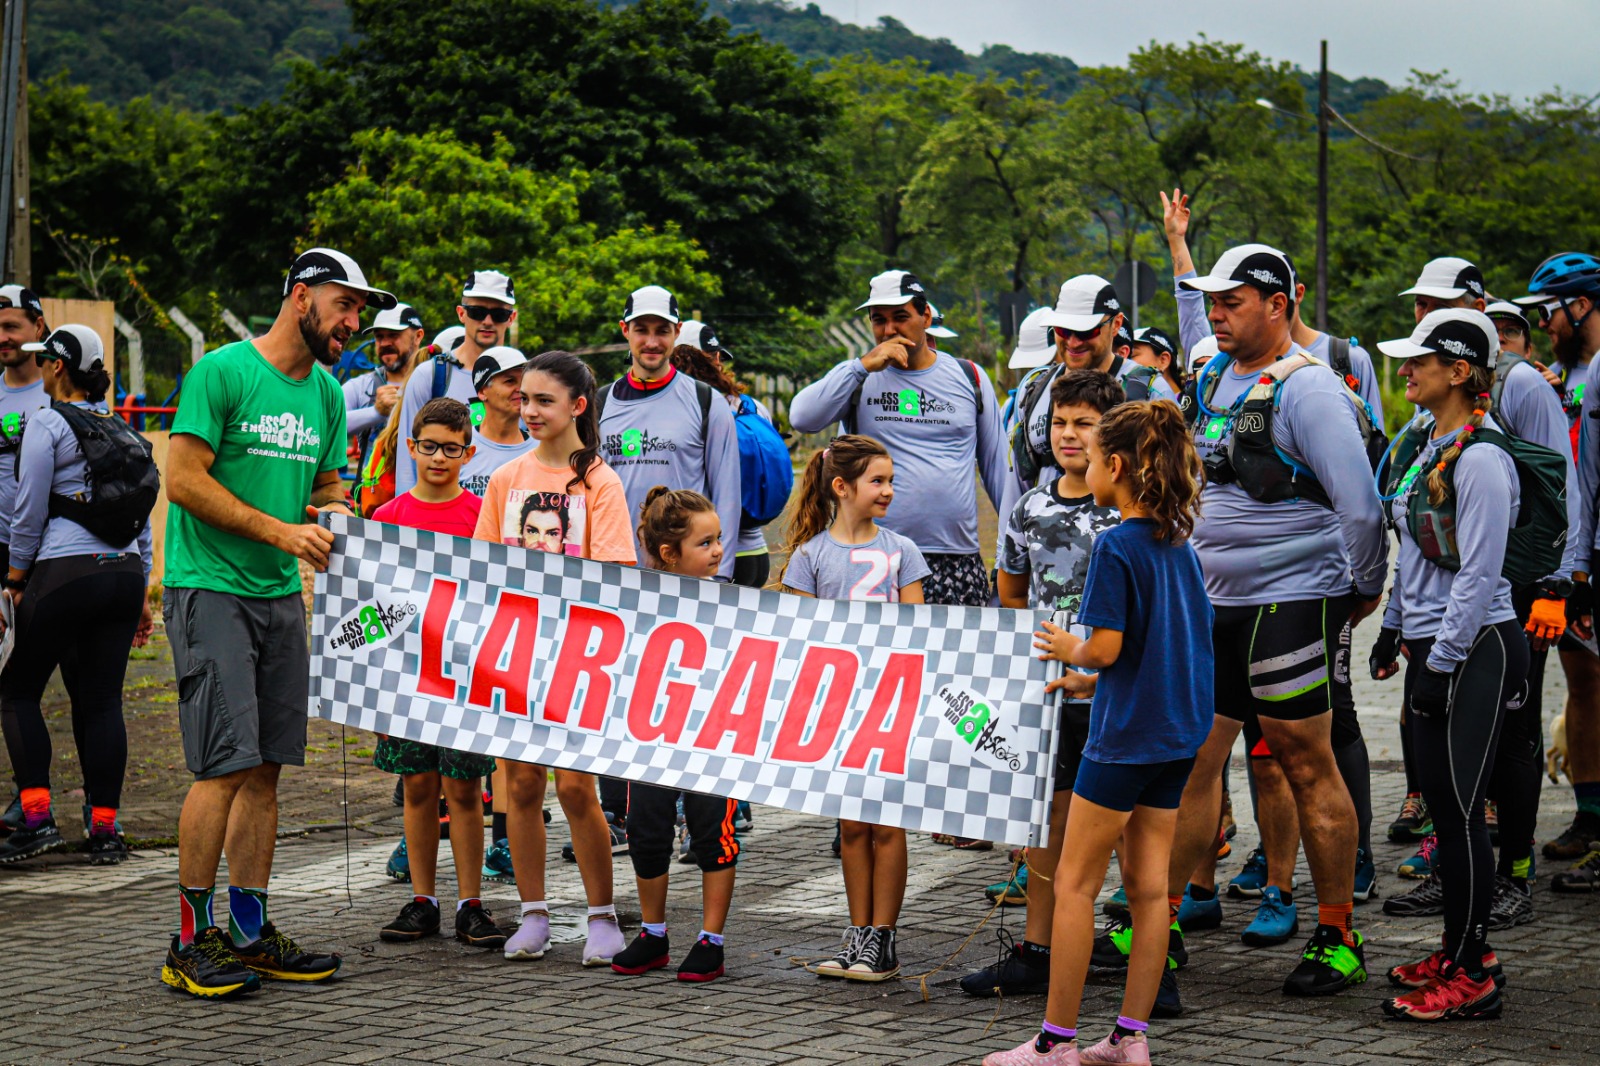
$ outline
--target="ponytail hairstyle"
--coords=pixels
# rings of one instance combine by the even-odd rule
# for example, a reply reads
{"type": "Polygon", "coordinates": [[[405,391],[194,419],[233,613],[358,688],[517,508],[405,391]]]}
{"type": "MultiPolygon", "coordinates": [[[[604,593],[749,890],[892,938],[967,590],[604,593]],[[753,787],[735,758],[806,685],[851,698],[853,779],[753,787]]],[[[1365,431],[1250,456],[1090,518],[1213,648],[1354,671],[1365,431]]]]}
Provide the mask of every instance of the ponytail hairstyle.
{"type": "Polygon", "coordinates": [[[1192,532],[1198,512],[1203,470],[1185,419],[1176,404],[1166,400],[1120,404],[1104,416],[1098,428],[1098,446],[1103,456],[1121,455],[1127,465],[1134,502],[1149,511],[1157,526],[1155,539],[1176,545],[1185,542],[1192,532]]]}
{"type": "MultiPolygon", "coordinates": [[[[1491,395],[1494,373],[1491,369],[1470,364],[1467,380],[1458,387],[1474,397],[1472,414],[1451,443],[1443,449],[1437,462],[1426,478],[1429,502],[1433,507],[1441,506],[1449,496],[1445,473],[1448,467],[1458,459],[1471,434],[1482,426],[1484,419],[1491,409],[1491,395]]],[[[1455,361],[1434,353],[1434,358],[1446,365],[1455,361]]]]}
{"type": "Polygon", "coordinates": [[[688,535],[690,521],[693,515],[701,513],[715,513],[715,508],[711,501],[701,494],[692,490],[670,489],[663,485],[657,485],[649,490],[641,507],[636,533],[637,541],[658,569],[665,563],[661,548],[667,545],[680,546],[688,535]]]}
{"type": "Polygon", "coordinates": [[[832,489],[833,478],[842,478],[848,485],[863,476],[873,458],[890,457],[887,449],[875,439],[862,435],[848,434],[834,438],[828,446],[813,455],[805,468],[790,519],[786,553],[791,560],[799,548],[832,525],[839,500],[832,489]]]}
{"type": "Polygon", "coordinates": [[[673,350],[670,356],[670,362],[678,370],[708,385],[725,396],[735,397],[744,391],[744,386],[735,379],[731,371],[715,362],[701,349],[689,345],[679,344],[673,350]]]}
{"type": "Polygon", "coordinates": [[[553,376],[567,388],[571,399],[585,398],[587,402],[583,412],[575,416],[574,421],[583,447],[572,455],[569,461],[575,475],[566,486],[569,491],[580,485],[588,487],[587,473],[599,462],[600,441],[596,382],[591,368],[581,359],[569,352],[556,350],[539,354],[526,364],[524,373],[539,371],[553,376]]]}
{"type": "Polygon", "coordinates": [[[88,369],[82,369],[63,363],[63,368],[68,379],[74,388],[84,392],[89,402],[99,402],[103,400],[111,384],[109,375],[103,364],[94,366],[88,369]]]}

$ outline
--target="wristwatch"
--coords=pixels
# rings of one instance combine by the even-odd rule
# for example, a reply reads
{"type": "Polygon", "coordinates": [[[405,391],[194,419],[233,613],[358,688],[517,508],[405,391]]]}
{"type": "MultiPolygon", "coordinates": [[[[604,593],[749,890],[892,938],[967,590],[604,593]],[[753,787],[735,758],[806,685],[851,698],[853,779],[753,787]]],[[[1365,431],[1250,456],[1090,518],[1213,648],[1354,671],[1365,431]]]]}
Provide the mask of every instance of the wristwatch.
{"type": "Polygon", "coordinates": [[[1563,578],[1541,583],[1538,591],[1543,598],[1564,600],[1571,596],[1575,585],[1571,579],[1563,578]]]}

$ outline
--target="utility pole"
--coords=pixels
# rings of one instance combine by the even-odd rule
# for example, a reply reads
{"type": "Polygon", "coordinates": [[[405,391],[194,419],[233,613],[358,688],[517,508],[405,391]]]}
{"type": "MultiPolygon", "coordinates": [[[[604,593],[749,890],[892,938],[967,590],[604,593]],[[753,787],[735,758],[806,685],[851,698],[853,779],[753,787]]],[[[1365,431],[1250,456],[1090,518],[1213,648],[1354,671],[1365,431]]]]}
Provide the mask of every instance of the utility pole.
{"type": "Polygon", "coordinates": [[[15,165],[13,180],[11,269],[8,279],[31,289],[31,208],[30,185],[29,118],[25,0],[15,0],[23,9],[19,47],[19,72],[17,86],[15,165]]]}
{"type": "Polygon", "coordinates": [[[4,260],[4,279],[30,284],[31,248],[27,232],[28,185],[26,105],[25,98],[25,0],[4,0],[3,25],[0,29],[0,254],[4,260]]]}
{"type": "Polygon", "coordinates": [[[1316,255],[1316,328],[1322,332],[1327,332],[1328,285],[1328,209],[1329,93],[1328,48],[1326,40],[1322,40],[1320,49],[1319,95],[1317,112],[1318,146],[1317,240],[1316,255]]]}

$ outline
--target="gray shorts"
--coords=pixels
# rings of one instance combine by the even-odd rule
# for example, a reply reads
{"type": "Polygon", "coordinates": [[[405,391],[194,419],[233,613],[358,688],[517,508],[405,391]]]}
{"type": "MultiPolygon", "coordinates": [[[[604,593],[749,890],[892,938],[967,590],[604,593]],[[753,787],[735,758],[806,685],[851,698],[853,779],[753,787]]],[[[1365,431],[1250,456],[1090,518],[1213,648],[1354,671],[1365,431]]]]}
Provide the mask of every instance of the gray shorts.
{"type": "Polygon", "coordinates": [[[168,587],[163,594],[163,613],[178,683],[180,728],[187,767],[199,779],[213,778],[266,763],[304,765],[309,689],[309,659],[303,602],[299,593],[267,600],[198,589],[168,587]]]}

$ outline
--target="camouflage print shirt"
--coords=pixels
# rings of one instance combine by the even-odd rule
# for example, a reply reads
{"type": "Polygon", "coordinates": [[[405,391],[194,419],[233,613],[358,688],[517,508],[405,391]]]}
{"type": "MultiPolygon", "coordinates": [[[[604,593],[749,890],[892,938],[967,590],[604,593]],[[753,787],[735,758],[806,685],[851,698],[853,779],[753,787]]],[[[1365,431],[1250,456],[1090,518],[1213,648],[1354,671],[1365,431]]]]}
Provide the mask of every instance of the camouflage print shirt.
{"type": "Polygon", "coordinates": [[[1059,478],[1025,492],[1011,513],[1004,532],[998,566],[1007,573],[1029,575],[1029,607],[1077,614],[1096,534],[1119,523],[1120,516],[1114,508],[1096,506],[1092,496],[1064,499],[1058,494],[1059,478]]]}

